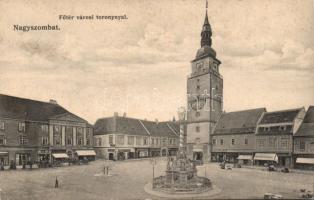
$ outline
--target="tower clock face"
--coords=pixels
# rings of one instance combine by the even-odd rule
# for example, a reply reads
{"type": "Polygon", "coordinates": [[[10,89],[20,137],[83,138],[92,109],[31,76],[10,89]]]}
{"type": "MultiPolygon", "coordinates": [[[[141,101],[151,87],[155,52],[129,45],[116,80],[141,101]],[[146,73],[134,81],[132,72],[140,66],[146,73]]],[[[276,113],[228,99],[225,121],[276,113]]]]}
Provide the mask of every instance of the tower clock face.
{"type": "Polygon", "coordinates": [[[199,61],[201,62],[196,63],[196,67],[198,70],[202,69],[204,65],[203,61],[199,61]]]}

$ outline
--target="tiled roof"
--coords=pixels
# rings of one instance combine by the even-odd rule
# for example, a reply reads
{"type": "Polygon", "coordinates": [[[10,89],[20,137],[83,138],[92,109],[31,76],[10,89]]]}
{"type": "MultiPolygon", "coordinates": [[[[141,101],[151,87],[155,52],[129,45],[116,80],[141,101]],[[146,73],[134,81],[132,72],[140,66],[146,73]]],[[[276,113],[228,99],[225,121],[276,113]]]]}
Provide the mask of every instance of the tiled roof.
{"type": "Polygon", "coordinates": [[[314,136],[314,106],[310,106],[308,109],[302,124],[299,129],[296,133],[295,136],[314,136]]]}
{"type": "Polygon", "coordinates": [[[261,124],[267,124],[282,123],[286,123],[293,122],[302,108],[296,108],[298,109],[282,110],[283,111],[268,112],[264,114],[262,119],[260,123],[261,124]]]}
{"type": "Polygon", "coordinates": [[[178,123],[162,122],[158,122],[158,123],[150,121],[142,121],[142,122],[149,132],[150,132],[151,136],[162,137],[177,137],[178,135],[176,130],[178,129],[177,124],[178,123]],[[177,133],[174,133],[175,132],[177,133]]]}
{"type": "Polygon", "coordinates": [[[32,121],[48,121],[49,118],[53,116],[64,114],[68,113],[75,116],[75,115],[71,113],[59,105],[51,103],[45,102],[16,97],[0,94],[0,117],[7,118],[20,119],[32,121]]]}
{"type": "Polygon", "coordinates": [[[259,108],[257,109],[246,110],[240,111],[230,112],[226,113],[222,113],[222,114],[215,128],[214,133],[215,134],[227,134],[248,133],[254,133],[257,125],[257,123],[263,113],[263,112],[267,112],[265,108],[259,108]]]}
{"type": "Polygon", "coordinates": [[[120,133],[134,135],[140,135],[147,136],[149,135],[138,119],[123,117],[117,117],[116,120],[116,131],[120,133]]]}
{"type": "Polygon", "coordinates": [[[98,119],[95,123],[93,127],[94,129],[94,135],[102,134],[106,133],[110,133],[116,131],[115,122],[114,118],[110,117],[112,118],[104,118],[98,119]]]}
{"type": "Polygon", "coordinates": [[[117,116],[117,117],[102,118],[97,120],[94,126],[94,135],[113,133],[119,133],[133,135],[151,136],[162,137],[175,137],[179,136],[174,133],[174,131],[178,133],[179,127],[178,123],[172,122],[161,122],[157,123],[152,121],[141,120],[133,118],[125,117],[121,117],[117,116]]]}
{"type": "Polygon", "coordinates": [[[288,125],[284,126],[277,126],[263,127],[259,127],[257,133],[259,135],[275,135],[273,134],[279,135],[286,134],[284,135],[288,134],[292,134],[293,132],[293,126],[291,125],[288,125]]]}

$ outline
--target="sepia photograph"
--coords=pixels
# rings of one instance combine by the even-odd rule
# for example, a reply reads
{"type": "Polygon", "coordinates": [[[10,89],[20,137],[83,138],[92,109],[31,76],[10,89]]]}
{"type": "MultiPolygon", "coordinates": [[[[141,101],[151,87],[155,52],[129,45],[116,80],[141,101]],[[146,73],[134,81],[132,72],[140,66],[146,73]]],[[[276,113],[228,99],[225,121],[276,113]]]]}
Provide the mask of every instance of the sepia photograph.
{"type": "Polygon", "coordinates": [[[96,0],[92,1],[76,0],[0,0],[0,200],[108,200],[227,199],[314,199],[314,0],[96,0]]]}

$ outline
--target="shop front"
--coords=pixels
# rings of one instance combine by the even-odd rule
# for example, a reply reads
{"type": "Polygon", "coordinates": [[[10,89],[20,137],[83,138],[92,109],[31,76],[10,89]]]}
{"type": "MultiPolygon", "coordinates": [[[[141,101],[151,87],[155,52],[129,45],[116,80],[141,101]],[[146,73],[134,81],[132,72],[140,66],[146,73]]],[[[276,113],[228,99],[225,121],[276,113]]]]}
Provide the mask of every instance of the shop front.
{"type": "Polygon", "coordinates": [[[1,152],[0,150],[0,166],[8,166],[9,164],[9,153],[7,152],[1,152]]]}
{"type": "Polygon", "coordinates": [[[199,148],[193,148],[193,160],[195,163],[195,164],[199,165],[203,164],[203,149],[199,148]]]}
{"type": "Polygon", "coordinates": [[[161,153],[160,150],[161,152],[160,148],[150,148],[150,157],[158,157],[162,154],[161,153]]]}
{"type": "Polygon", "coordinates": [[[221,162],[219,163],[223,162],[223,157],[224,159],[223,154],[223,153],[212,152],[211,157],[211,161],[214,162],[221,162]]]}
{"type": "Polygon", "coordinates": [[[253,155],[241,154],[237,157],[237,159],[239,164],[248,165],[253,165],[253,155]]]}
{"type": "Polygon", "coordinates": [[[301,155],[296,158],[295,168],[300,169],[310,170],[314,170],[314,157],[304,156],[305,155],[301,155]]]}
{"type": "Polygon", "coordinates": [[[142,148],[144,149],[136,149],[136,154],[138,158],[143,158],[148,157],[148,149],[146,148],[142,148]]]}
{"type": "Polygon", "coordinates": [[[176,156],[178,151],[178,148],[170,148],[168,149],[169,155],[170,156],[176,156]]]}
{"type": "Polygon", "coordinates": [[[256,153],[254,157],[254,164],[258,165],[263,166],[266,164],[273,164],[278,165],[278,158],[277,154],[273,153],[256,153]]]}
{"type": "Polygon", "coordinates": [[[93,161],[95,160],[96,154],[94,150],[76,150],[76,152],[75,153],[78,159],[78,160],[82,161],[83,160],[93,161]]]}
{"type": "Polygon", "coordinates": [[[38,161],[38,166],[41,167],[49,167],[50,165],[51,156],[51,152],[50,151],[46,149],[41,149],[43,150],[39,150],[38,153],[37,157],[38,161]]]}
{"type": "Polygon", "coordinates": [[[69,165],[69,156],[65,153],[67,152],[52,152],[52,164],[55,166],[60,166],[69,165]]]}
{"type": "Polygon", "coordinates": [[[110,160],[116,160],[115,149],[109,149],[107,150],[108,152],[108,157],[106,157],[110,160]]]}
{"type": "Polygon", "coordinates": [[[31,151],[19,151],[15,153],[15,161],[16,165],[26,165],[32,162],[31,151]]]}

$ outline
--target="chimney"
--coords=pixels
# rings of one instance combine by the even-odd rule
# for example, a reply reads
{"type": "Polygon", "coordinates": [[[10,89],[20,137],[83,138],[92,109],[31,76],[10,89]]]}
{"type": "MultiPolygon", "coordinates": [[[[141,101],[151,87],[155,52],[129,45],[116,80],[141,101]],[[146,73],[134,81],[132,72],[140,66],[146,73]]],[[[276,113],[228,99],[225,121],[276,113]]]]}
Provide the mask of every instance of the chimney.
{"type": "Polygon", "coordinates": [[[123,114],[124,119],[125,118],[126,118],[127,115],[125,111],[123,114]]]}
{"type": "Polygon", "coordinates": [[[156,123],[158,123],[158,119],[156,117],[155,122],[156,123]]]}
{"type": "Polygon", "coordinates": [[[53,104],[58,105],[57,101],[53,99],[51,99],[50,98],[49,103],[53,104]]]}
{"type": "Polygon", "coordinates": [[[175,116],[173,116],[173,120],[171,121],[175,122],[176,121],[175,116]]]}
{"type": "Polygon", "coordinates": [[[144,121],[147,121],[147,118],[144,118],[144,121]]]}
{"type": "Polygon", "coordinates": [[[119,117],[118,112],[114,112],[114,117],[118,117],[118,115],[119,117]]]}

